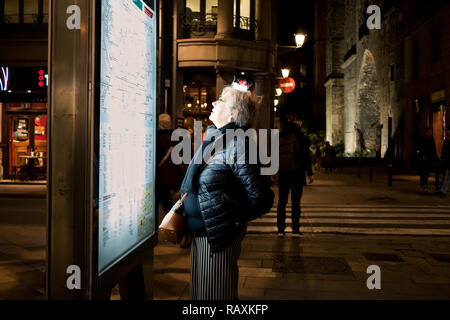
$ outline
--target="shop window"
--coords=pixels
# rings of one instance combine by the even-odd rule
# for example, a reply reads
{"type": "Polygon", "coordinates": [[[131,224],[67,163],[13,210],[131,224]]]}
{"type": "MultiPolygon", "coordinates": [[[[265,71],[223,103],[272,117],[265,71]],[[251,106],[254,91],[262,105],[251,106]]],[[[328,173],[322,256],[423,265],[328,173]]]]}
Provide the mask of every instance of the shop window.
{"type": "Polygon", "coordinates": [[[211,87],[197,86],[193,85],[191,86],[185,86],[183,92],[184,90],[184,108],[183,112],[185,119],[185,124],[187,128],[192,125],[194,120],[201,120],[203,123],[203,128],[204,130],[209,123],[208,118],[212,109],[212,103],[215,99],[215,87],[211,87]]]}

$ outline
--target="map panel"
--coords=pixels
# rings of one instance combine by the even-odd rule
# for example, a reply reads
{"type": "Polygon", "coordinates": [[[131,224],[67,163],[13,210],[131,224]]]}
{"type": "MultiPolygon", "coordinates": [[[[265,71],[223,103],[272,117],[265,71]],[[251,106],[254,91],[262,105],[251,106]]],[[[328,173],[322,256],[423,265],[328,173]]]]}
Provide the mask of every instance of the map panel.
{"type": "Polygon", "coordinates": [[[101,19],[100,101],[99,192],[99,244],[98,271],[103,272],[126,255],[130,251],[155,233],[154,189],[155,185],[155,159],[156,65],[156,17],[154,11],[147,5],[149,1],[135,0],[102,0],[101,19]]]}

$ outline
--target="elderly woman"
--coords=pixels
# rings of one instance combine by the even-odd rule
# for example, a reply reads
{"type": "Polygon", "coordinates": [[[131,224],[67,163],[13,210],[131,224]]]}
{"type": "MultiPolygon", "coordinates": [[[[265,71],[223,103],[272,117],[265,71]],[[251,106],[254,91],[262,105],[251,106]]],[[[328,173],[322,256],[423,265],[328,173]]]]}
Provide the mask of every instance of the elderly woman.
{"type": "Polygon", "coordinates": [[[238,298],[238,268],[237,264],[248,221],[269,211],[273,204],[274,195],[270,187],[270,178],[260,175],[260,166],[243,160],[248,159],[249,148],[240,148],[245,141],[239,137],[225,141],[224,137],[232,130],[249,128],[255,113],[255,103],[251,93],[239,91],[231,87],[225,87],[218,101],[214,102],[210,119],[215,125],[208,127],[201,148],[198,149],[191,162],[181,187],[181,194],[189,193],[184,202],[185,224],[193,238],[191,252],[191,300],[234,300],[238,298]],[[214,150],[212,157],[203,156],[207,147],[214,150]]]}

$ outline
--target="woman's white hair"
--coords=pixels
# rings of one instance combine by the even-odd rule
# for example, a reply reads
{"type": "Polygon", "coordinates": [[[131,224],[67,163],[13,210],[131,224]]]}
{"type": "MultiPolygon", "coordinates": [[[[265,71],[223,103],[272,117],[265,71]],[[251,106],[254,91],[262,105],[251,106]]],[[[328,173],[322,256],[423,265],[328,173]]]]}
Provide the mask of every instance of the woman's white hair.
{"type": "Polygon", "coordinates": [[[253,94],[249,91],[245,92],[234,89],[232,86],[226,86],[222,92],[222,97],[227,96],[225,104],[229,112],[234,115],[234,121],[238,126],[251,127],[256,111],[256,100],[253,94]]]}

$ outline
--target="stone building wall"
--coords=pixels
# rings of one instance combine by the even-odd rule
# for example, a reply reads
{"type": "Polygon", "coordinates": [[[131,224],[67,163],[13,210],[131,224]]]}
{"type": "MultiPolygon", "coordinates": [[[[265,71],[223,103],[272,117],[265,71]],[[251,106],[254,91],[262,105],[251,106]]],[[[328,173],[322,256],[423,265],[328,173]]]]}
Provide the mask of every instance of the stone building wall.
{"type": "MultiPolygon", "coordinates": [[[[389,138],[388,133],[388,118],[392,117],[394,133],[402,116],[403,102],[402,90],[403,86],[403,76],[401,71],[403,66],[403,35],[403,11],[401,1],[398,7],[384,11],[384,1],[367,1],[345,0],[345,8],[343,26],[344,41],[343,39],[345,61],[341,65],[341,72],[343,72],[344,98],[344,113],[343,120],[345,151],[351,153],[359,150],[363,139],[367,150],[376,151],[377,126],[382,125],[381,151],[383,155],[387,150],[389,138]],[[375,4],[381,7],[382,22],[381,30],[368,30],[366,24],[368,18],[367,9],[369,4],[375,4]],[[394,76],[391,81],[391,68],[394,76]]],[[[330,42],[328,52],[341,51],[341,43],[337,44],[330,42]]],[[[327,57],[327,63],[331,64],[335,57],[327,57]]]]}
{"type": "Polygon", "coordinates": [[[343,75],[341,67],[345,53],[344,33],[345,11],[345,0],[330,0],[328,4],[327,35],[327,51],[326,64],[327,82],[325,83],[326,91],[326,140],[333,145],[344,143],[343,134],[344,130],[343,126],[344,120],[343,114],[344,102],[344,92],[343,75]]]}

